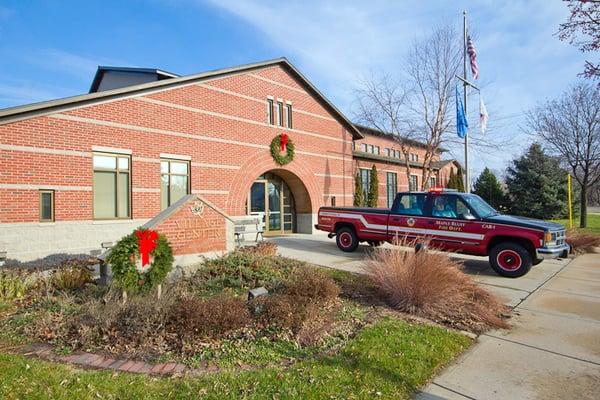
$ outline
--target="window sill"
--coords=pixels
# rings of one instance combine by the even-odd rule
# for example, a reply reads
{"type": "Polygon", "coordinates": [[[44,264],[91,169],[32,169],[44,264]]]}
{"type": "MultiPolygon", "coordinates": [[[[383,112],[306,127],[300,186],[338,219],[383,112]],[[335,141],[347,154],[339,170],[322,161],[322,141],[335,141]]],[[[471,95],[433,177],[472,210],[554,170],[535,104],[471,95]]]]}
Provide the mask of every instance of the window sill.
{"type": "Polygon", "coordinates": [[[93,220],[92,223],[94,225],[115,224],[119,224],[132,223],[133,219],[129,218],[131,219],[117,219],[97,220],[93,220]]]}

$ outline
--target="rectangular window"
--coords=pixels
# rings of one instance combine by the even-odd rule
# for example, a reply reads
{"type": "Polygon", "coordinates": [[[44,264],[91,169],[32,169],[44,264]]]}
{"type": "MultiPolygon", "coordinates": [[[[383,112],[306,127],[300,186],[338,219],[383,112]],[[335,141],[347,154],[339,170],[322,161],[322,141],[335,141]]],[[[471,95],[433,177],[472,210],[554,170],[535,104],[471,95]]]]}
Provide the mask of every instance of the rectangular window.
{"type": "Polygon", "coordinates": [[[378,146],[374,146],[374,154],[379,155],[380,153],[380,147],[378,146]]]}
{"type": "Polygon", "coordinates": [[[391,208],[397,192],[397,174],[393,172],[388,172],[386,173],[387,177],[387,208],[391,208]]]}
{"type": "Polygon", "coordinates": [[[352,143],[352,150],[355,151],[356,144],[353,140],[352,143]]]}
{"type": "Polygon", "coordinates": [[[368,148],[367,144],[363,143],[361,145],[361,151],[366,152],[368,152],[368,148]]]}
{"type": "Polygon", "coordinates": [[[283,123],[284,119],[283,118],[283,103],[278,101],[277,104],[277,122],[278,126],[283,127],[283,123]]]}
{"type": "Polygon", "coordinates": [[[371,170],[369,169],[360,169],[361,179],[363,188],[363,192],[365,195],[365,199],[369,190],[370,178],[370,174],[371,170]]]}
{"type": "Polygon", "coordinates": [[[291,104],[287,104],[286,106],[287,114],[287,123],[286,127],[289,129],[292,129],[292,106],[291,104]]]}
{"type": "Polygon", "coordinates": [[[337,197],[333,196],[331,198],[331,206],[334,207],[336,206],[336,198],[337,197]]]}
{"type": "Polygon", "coordinates": [[[388,157],[390,157],[391,150],[389,148],[385,148],[385,155],[388,157]]]}
{"type": "Polygon", "coordinates": [[[272,99],[267,99],[267,118],[268,124],[273,125],[274,125],[274,116],[273,109],[274,103],[272,99]]]}
{"type": "Polygon", "coordinates": [[[433,188],[436,187],[436,177],[433,176],[429,178],[429,188],[433,188]]]}
{"type": "Polygon", "coordinates": [[[374,145],[369,145],[369,153],[373,154],[374,152],[374,145]]]}
{"type": "Polygon", "coordinates": [[[93,206],[95,219],[121,219],[130,218],[131,201],[130,178],[130,157],[126,155],[120,155],[104,153],[97,153],[93,155],[93,206]]]}
{"type": "Polygon", "coordinates": [[[186,161],[174,160],[161,160],[161,210],[165,209],[186,195],[190,193],[190,163],[186,161]]]}
{"type": "Polygon", "coordinates": [[[40,210],[40,222],[54,222],[54,190],[39,190],[40,210]]]}
{"type": "Polygon", "coordinates": [[[418,189],[418,176],[416,175],[410,175],[409,186],[409,191],[417,191],[418,189]]]}

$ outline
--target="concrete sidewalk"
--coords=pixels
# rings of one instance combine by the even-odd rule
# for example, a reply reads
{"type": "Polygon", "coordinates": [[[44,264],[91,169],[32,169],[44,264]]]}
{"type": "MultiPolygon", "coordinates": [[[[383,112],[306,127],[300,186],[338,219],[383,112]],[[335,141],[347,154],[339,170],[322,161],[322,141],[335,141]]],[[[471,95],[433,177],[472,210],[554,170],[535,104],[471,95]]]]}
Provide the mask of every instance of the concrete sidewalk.
{"type": "Polygon", "coordinates": [[[516,306],[512,320],[513,328],[509,331],[495,331],[480,336],[478,343],[438,376],[416,397],[421,400],[432,399],[600,399],[600,254],[591,254],[578,257],[562,268],[553,276],[516,306]]]}

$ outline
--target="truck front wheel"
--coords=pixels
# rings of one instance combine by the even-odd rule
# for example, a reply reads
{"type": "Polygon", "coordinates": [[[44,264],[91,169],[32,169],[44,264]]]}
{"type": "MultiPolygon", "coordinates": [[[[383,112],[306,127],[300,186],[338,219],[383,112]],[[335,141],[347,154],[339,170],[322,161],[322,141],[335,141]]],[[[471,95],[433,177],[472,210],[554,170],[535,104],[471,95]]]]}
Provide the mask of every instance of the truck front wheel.
{"type": "Polygon", "coordinates": [[[505,242],[495,245],[491,250],[489,256],[489,260],[492,267],[499,275],[514,278],[525,275],[530,269],[532,265],[532,258],[528,251],[520,244],[512,242],[505,242]]]}
{"type": "Polygon", "coordinates": [[[358,239],[355,232],[352,228],[348,227],[342,227],[336,231],[336,243],[339,249],[345,252],[353,252],[357,247],[359,243],[358,239]]]}

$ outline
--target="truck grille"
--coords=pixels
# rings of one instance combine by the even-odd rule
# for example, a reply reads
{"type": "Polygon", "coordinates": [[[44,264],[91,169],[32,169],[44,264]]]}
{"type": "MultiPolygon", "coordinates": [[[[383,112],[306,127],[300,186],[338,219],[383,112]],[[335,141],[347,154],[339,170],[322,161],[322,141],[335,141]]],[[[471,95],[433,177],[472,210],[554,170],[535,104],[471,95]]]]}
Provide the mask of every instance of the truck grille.
{"type": "Polygon", "coordinates": [[[557,246],[562,245],[565,243],[566,237],[566,230],[562,230],[560,231],[551,232],[551,242],[552,244],[557,246]]]}

